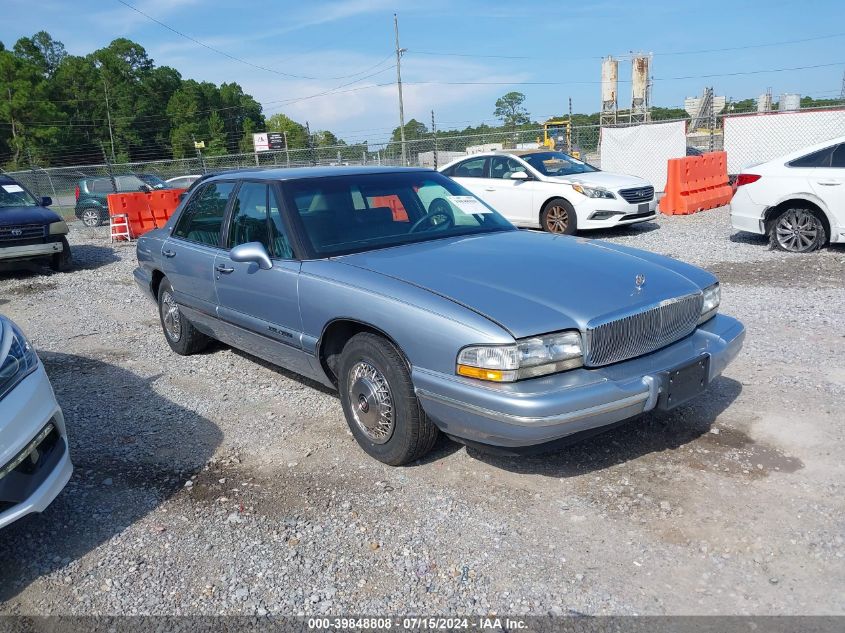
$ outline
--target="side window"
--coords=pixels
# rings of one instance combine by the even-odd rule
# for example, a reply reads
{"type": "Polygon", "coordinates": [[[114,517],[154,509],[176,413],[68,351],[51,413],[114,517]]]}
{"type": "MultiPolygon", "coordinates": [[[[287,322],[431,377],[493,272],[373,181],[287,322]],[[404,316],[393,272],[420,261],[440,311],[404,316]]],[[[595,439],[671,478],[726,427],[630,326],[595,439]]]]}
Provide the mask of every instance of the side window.
{"type": "Polygon", "coordinates": [[[226,182],[219,182],[206,185],[196,191],[185,208],[174,230],[173,235],[190,241],[213,246],[218,246],[220,233],[228,200],[236,183],[226,182]]]}
{"type": "Polygon", "coordinates": [[[481,178],[485,177],[485,164],[488,158],[484,157],[478,157],[480,158],[469,159],[455,166],[453,177],[464,177],[481,178]]]}
{"type": "Polygon", "coordinates": [[[845,168],[845,142],[835,148],[832,156],[831,167],[836,168],[845,168]]]}
{"type": "Polygon", "coordinates": [[[267,198],[268,192],[268,187],[265,183],[245,182],[241,184],[233,204],[227,247],[231,248],[249,242],[260,242],[270,252],[267,198]]]}
{"type": "Polygon", "coordinates": [[[788,166],[795,167],[826,167],[830,166],[831,156],[833,147],[828,147],[791,161],[788,166]]]}
{"type": "Polygon", "coordinates": [[[491,157],[490,176],[492,178],[505,179],[509,178],[512,173],[519,171],[525,171],[525,168],[512,158],[504,156],[491,157]]]}
{"type": "Polygon", "coordinates": [[[92,193],[112,193],[114,190],[111,180],[107,178],[102,178],[89,181],[88,186],[88,190],[92,193]]]}
{"type": "Polygon", "coordinates": [[[293,251],[285,230],[279,203],[275,192],[271,188],[269,195],[270,235],[272,248],[270,252],[272,257],[280,259],[293,259],[293,251]]]}

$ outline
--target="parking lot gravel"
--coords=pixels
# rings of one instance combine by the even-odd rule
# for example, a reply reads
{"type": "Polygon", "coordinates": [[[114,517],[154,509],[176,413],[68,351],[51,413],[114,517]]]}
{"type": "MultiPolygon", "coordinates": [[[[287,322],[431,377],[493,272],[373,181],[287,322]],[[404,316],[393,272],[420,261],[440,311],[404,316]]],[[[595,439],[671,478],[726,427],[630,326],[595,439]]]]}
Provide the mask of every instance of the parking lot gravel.
{"type": "Polygon", "coordinates": [[[496,456],[444,440],[421,462],[395,469],[371,460],[353,441],[334,393],[221,344],[189,359],[172,354],[163,337],[155,308],[133,285],[134,245],[109,245],[106,230],[71,226],[75,270],[58,275],[38,268],[0,271],[0,310],[21,325],[37,347],[67,418],[75,475],[46,513],[29,517],[0,531],[0,614],[381,614],[385,613],[536,614],[845,614],[845,491],[842,460],[845,430],[845,249],[840,246],[801,256],[770,250],[762,238],[732,233],[726,208],[685,217],[666,217],[628,229],[589,235],[682,258],[719,274],[723,287],[722,311],[742,319],[748,331],[744,352],[705,395],[671,412],[653,412],[557,453],[524,457],[496,456]]]}

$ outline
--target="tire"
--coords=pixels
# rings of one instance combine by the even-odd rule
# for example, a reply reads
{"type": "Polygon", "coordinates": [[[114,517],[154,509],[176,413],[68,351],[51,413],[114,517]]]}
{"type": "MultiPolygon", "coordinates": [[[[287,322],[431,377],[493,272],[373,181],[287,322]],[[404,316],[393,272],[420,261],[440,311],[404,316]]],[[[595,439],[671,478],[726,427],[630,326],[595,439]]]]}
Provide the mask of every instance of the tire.
{"type": "Polygon", "coordinates": [[[577,217],[573,206],[566,200],[562,198],[556,198],[547,202],[542,209],[540,216],[540,222],[542,230],[555,234],[560,234],[573,235],[577,230],[577,217]]]}
{"type": "Polygon", "coordinates": [[[775,249],[796,253],[807,253],[820,248],[825,245],[827,238],[824,224],[814,210],[806,208],[789,208],[777,215],[771,224],[770,233],[770,243],[775,249]]]}
{"type": "Polygon", "coordinates": [[[78,216],[85,226],[93,228],[104,224],[106,218],[104,216],[102,210],[95,207],[84,208],[78,216]]]}
{"type": "Polygon", "coordinates": [[[340,358],[338,386],[343,410],[351,432],[363,450],[378,461],[395,466],[403,465],[419,459],[431,450],[439,435],[438,429],[427,417],[415,395],[407,364],[397,348],[383,337],[370,333],[361,333],[352,337],[345,345],[340,358]]]}
{"type": "Polygon", "coordinates": [[[158,295],[158,304],[160,320],[165,338],[172,350],[180,355],[187,356],[198,352],[205,348],[211,339],[198,331],[181,313],[174,299],[172,286],[167,278],[163,278],[159,286],[158,295]]]}
{"type": "Polygon", "coordinates": [[[72,267],[72,253],[68,242],[66,238],[63,236],[61,240],[63,248],[62,252],[52,255],[50,265],[51,269],[56,272],[68,272],[72,267]]]}

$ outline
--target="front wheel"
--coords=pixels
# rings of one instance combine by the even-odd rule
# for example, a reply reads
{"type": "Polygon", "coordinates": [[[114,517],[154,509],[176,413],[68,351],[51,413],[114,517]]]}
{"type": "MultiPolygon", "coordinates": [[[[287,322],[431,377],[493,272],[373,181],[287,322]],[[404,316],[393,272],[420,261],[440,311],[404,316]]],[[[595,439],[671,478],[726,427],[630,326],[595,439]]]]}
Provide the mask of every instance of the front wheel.
{"type": "Polygon", "coordinates": [[[437,439],[439,430],[427,417],[415,395],[407,364],[395,346],[381,336],[369,333],[360,333],[351,338],[344,347],[340,360],[338,386],[342,405],[347,422],[357,442],[369,455],[386,464],[397,466],[417,460],[430,451],[437,439]]]}
{"type": "Polygon", "coordinates": [[[571,235],[575,233],[577,229],[577,217],[573,206],[565,199],[559,198],[551,200],[545,204],[540,214],[541,226],[545,231],[555,234],[562,234],[571,235]]]}
{"type": "Polygon", "coordinates": [[[52,255],[50,265],[52,270],[56,272],[66,272],[70,270],[72,266],[72,253],[68,242],[66,238],[62,236],[61,241],[63,247],[61,252],[52,255]]]}
{"type": "Polygon", "coordinates": [[[777,216],[772,224],[770,237],[772,245],[781,250],[798,253],[810,252],[822,247],[826,241],[826,235],[824,226],[820,219],[812,210],[804,208],[793,208],[786,210],[777,216]]]}
{"type": "Polygon", "coordinates": [[[172,287],[169,280],[165,278],[161,281],[158,292],[158,304],[161,323],[166,340],[173,351],[180,355],[189,355],[199,352],[208,345],[209,338],[197,330],[190,321],[186,319],[181,312],[175,299],[172,287]]]}

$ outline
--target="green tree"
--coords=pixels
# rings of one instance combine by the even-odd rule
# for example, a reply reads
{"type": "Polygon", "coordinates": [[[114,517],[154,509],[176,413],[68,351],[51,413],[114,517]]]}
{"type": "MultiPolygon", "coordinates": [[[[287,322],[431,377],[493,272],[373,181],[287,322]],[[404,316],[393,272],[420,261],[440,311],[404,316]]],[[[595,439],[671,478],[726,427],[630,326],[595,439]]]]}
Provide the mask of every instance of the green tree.
{"type": "MultiPolygon", "coordinates": [[[[420,122],[415,119],[412,119],[404,125],[405,133],[405,137],[406,141],[417,140],[428,137],[429,133],[428,129],[425,124],[420,122]]],[[[397,142],[401,141],[401,136],[400,127],[397,126],[393,131],[391,137],[392,141],[397,142]]]]}
{"type": "Polygon", "coordinates": [[[266,131],[273,132],[286,133],[288,145],[289,149],[300,149],[308,147],[307,131],[304,125],[299,123],[282,113],[277,113],[266,119],[266,131]]]}
{"type": "Polygon", "coordinates": [[[226,135],[224,122],[221,116],[215,111],[209,116],[207,124],[208,132],[207,155],[212,156],[218,156],[227,154],[226,141],[226,135]]]}
{"type": "Polygon", "coordinates": [[[502,121],[505,127],[506,126],[515,134],[517,126],[525,124],[530,122],[530,117],[523,106],[526,96],[522,93],[513,91],[504,95],[496,100],[495,105],[494,116],[502,121]]]}

